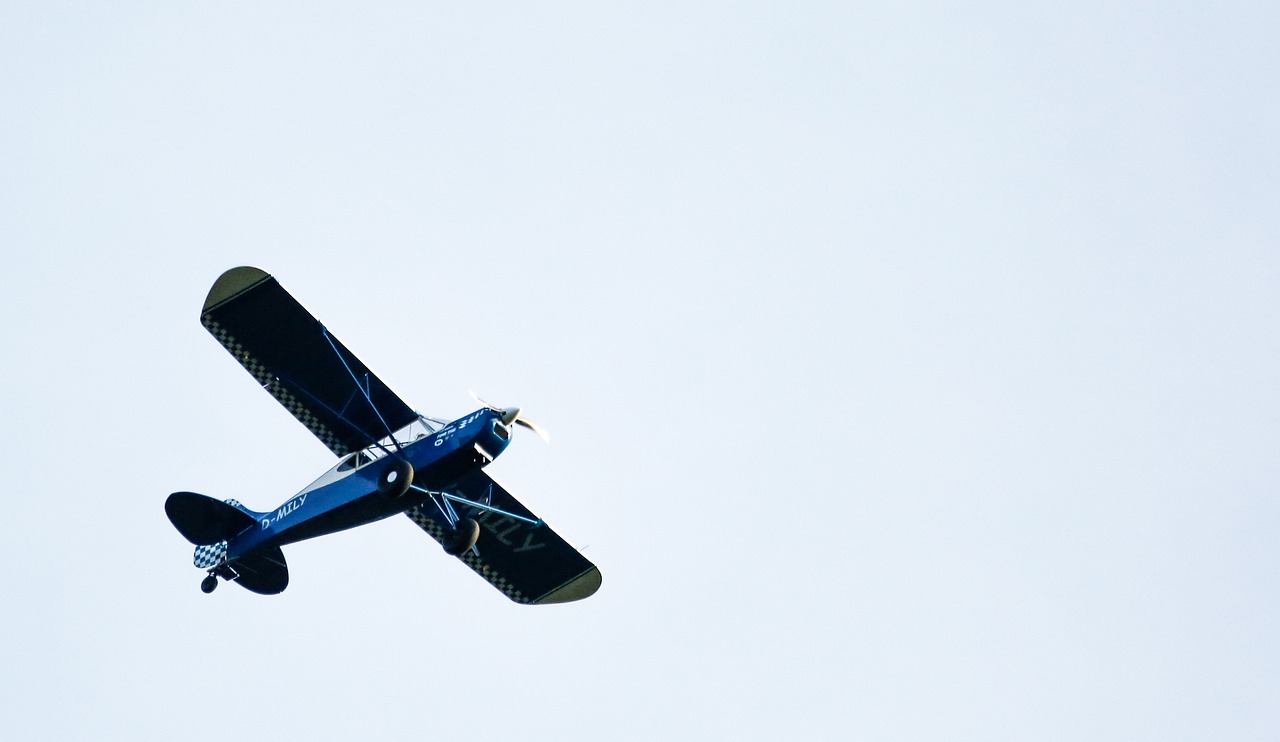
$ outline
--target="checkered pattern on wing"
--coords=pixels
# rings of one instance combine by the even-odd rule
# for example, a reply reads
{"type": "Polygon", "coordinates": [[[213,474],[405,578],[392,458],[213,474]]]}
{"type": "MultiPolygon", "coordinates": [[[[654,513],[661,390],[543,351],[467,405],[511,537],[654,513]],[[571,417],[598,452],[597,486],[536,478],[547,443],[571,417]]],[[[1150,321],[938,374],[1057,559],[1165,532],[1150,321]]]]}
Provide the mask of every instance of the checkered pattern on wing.
{"type": "MultiPolygon", "coordinates": [[[[527,603],[532,602],[523,593],[494,570],[472,551],[468,552],[458,558],[479,575],[514,601],[520,603],[527,603]]],[[[406,511],[407,516],[434,539],[443,545],[445,529],[423,511],[425,506],[419,506],[406,511]]]]}
{"type": "Polygon", "coordinates": [[[214,544],[198,546],[195,550],[194,555],[194,565],[199,568],[204,569],[208,569],[219,565],[226,561],[228,550],[228,544],[225,540],[214,544]]]}
{"type": "Polygon", "coordinates": [[[314,416],[308,408],[280,382],[273,372],[255,358],[228,332],[209,314],[202,316],[202,323],[206,328],[258,382],[294,416],[338,456],[343,456],[350,452],[349,447],[339,440],[330,429],[314,416]]]}

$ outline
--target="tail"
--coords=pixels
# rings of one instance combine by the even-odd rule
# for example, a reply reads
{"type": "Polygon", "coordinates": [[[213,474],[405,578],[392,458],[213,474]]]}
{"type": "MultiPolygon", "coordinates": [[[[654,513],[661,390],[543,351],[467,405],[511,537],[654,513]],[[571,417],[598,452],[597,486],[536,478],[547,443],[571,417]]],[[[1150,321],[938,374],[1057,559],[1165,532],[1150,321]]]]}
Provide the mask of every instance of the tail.
{"type": "Polygon", "coordinates": [[[202,587],[206,592],[211,592],[217,583],[216,576],[235,581],[250,591],[262,594],[275,594],[283,591],[288,583],[287,566],[282,552],[278,547],[253,553],[229,560],[227,542],[246,529],[257,525],[257,518],[234,501],[220,501],[208,496],[187,492],[176,492],[167,497],[165,508],[168,518],[181,535],[196,546],[194,558],[195,566],[210,571],[202,587]]]}
{"type": "Polygon", "coordinates": [[[256,525],[256,518],[227,501],[223,502],[207,496],[189,492],[178,492],[170,495],[165,502],[165,511],[171,522],[183,537],[197,546],[205,546],[228,540],[247,528],[256,525]]]}

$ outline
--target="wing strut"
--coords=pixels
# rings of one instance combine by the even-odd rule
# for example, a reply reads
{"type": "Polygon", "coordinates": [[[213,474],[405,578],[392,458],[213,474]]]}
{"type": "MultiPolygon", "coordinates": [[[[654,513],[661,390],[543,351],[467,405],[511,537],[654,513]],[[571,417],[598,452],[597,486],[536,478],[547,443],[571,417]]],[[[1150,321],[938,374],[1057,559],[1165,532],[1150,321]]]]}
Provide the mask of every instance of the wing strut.
{"type": "Polygon", "coordinates": [[[454,502],[460,503],[479,510],[493,512],[506,517],[529,524],[536,527],[543,525],[543,520],[525,517],[496,507],[488,503],[482,503],[474,501],[446,492],[438,492],[429,490],[411,483],[410,488],[414,490],[428,495],[451,525],[455,525],[458,519],[457,513],[450,504],[454,502]],[[437,496],[441,497],[444,504],[437,500],[437,496]]]}
{"type": "MultiPolygon", "coordinates": [[[[350,406],[350,401],[344,406],[342,411],[336,410],[310,391],[300,383],[290,378],[280,376],[276,379],[282,383],[286,383],[288,387],[305,396],[336,419],[345,423],[373,442],[369,445],[375,446],[387,454],[391,453],[376,438],[357,423],[343,414],[350,406]]],[[[377,413],[375,405],[369,400],[371,408],[377,413]]],[[[265,387],[270,391],[270,381],[265,387]]],[[[384,427],[386,427],[386,421],[382,420],[384,427]]]]}
{"type": "MultiPolygon", "coordinates": [[[[253,378],[338,457],[377,444],[389,434],[365,431],[397,430],[418,420],[418,415],[282,287],[276,279],[258,268],[240,267],[224,272],[212,286],[201,311],[201,323],[253,378]],[[353,391],[349,382],[357,378],[360,392],[353,391]],[[363,398],[369,406],[357,403],[363,398]]],[[[395,455],[395,448],[388,444],[381,450],[395,455]]]]}
{"type": "MultiPolygon", "coordinates": [[[[387,435],[391,440],[397,451],[403,451],[400,443],[395,437],[394,432],[389,426],[374,402],[368,389],[360,381],[341,354],[326,328],[321,324],[321,332],[352,379],[355,385],[365,397],[377,417],[387,431],[387,435]]],[[[366,374],[366,386],[368,383],[368,379],[366,374]]]]}

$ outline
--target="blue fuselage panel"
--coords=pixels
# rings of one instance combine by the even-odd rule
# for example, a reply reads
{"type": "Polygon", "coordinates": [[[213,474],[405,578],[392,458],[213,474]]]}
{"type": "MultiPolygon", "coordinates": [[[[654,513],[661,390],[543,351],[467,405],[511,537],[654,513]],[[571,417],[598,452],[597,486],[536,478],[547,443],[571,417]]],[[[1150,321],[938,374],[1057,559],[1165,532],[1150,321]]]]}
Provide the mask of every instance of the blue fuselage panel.
{"type": "Polygon", "coordinates": [[[432,434],[401,446],[401,450],[354,469],[336,479],[302,491],[270,512],[261,513],[245,510],[258,521],[255,526],[245,530],[228,542],[228,558],[235,559],[256,552],[351,528],[398,514],[423,503],[428,496],[413,489],[398,497],[385,496],[377,491],[378,477],[399,458],[407,460],[414,467],[416,487],[437,491],[445,490],[471,471],[477,470],[502,453],[510,438],[498,431],[499,414],[487,409],[481,409],[448,425],[432,434]]]}

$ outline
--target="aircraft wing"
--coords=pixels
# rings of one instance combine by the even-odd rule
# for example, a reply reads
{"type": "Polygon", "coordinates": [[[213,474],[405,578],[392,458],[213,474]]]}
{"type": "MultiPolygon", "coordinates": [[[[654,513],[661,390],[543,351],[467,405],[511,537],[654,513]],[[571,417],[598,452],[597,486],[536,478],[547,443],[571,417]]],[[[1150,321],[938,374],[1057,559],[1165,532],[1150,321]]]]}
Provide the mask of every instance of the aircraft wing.
{"type": "MultiPolygon", "coordinates": [[[[598,568],[544,524],[535,526],[495,512],[462,506],[459,511],[460,516],[473,518],[482,525],[476,548],[459,557],[465,564],[512,600],[524,604],[545,604],[575,601],[588,597],[598,590],[603,578],[598,568]]],[[[524,517],[536,520],[535,516],[482,470],[472,471],[450,489],[452,494],[482,503],[491,495],[489,502],[493,507],[524,517]]],[[[407,511],[406,515],[440,543],[449,524],[431,501],[407,511]]]]}
{"type": "Polygon", "coordinates": [[[276,399],[338,456],[363,448],[418,419],[416,414],[360,361],[335,338],[270,275],[252,266],[231,269],[218,278],[207,296],[200,319],[205,327],[235,358],[276,399]]]}

